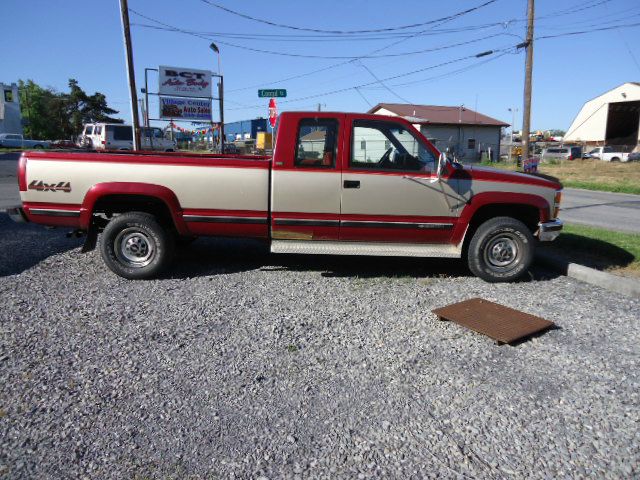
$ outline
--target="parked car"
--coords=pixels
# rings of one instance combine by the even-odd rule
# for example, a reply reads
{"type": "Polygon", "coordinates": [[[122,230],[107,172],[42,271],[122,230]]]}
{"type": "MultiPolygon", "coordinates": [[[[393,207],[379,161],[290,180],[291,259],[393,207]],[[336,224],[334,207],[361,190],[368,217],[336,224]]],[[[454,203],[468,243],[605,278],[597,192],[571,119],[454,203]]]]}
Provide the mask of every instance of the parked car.
{"type": "Polygon", "coordinates": [[[50,146],[50,142],[42,140],[38,140],[26,139],[20,134],[16,134],[2,133],[0,136],[0,147],[21,148],[32,148],[36,149],[49,148],[50,146]]]}
{"type": "Polygon", "coordinates": [[[638,152],[634,152],[629,154],[628,157],[628,161],[640,161],[640,151],[638,152]]]}
{"type": "Polygon", "coordinates": [[[582,158],[582,147],[576,146],[565,146],[563,147],[551,147],[543,150],[541,156],[542,161],[553,159],[560,160],[573,160],[582,158]]]}
{"type": "Polygon", "coordinates": [[[22,205],[8,211],[12,219],[68,228],[87,235],[83,251],[94,249],[100,232],[100,251],[105,264],[115,273],[130,280],[155,277],[170,264],[176,240],[202,236],[243,237],[264,240],[275,253],[466,258],[471,272],[490,282],[513,281],[526,273],[533,259],[536,242],[556,239],[563,226],[558,217],[562,185],[551,178],[461,164],[449,160],[408,121],[399,117],[353,113],[310,112],[286,112],[280,115],[274,156],[112,153],[72,152],[29,152],[22,155],[17,171],[22,205]]]}
{"type": "MultiPolygon", "coordinates": [[[[133,150],[133,129],[131,125],[100,123],[94,123],[85,125],[79,141],[79,145],[85,148],[99,150],[133,150]]],[[[155,127],[143,127],[141,130],[141,150],[156,150],[170,152],[176,150],[176,141],[165,138],[163,131],[159,128],[155,127]]]]}
{"type": "Polygon", "coordinates": [[[620,151],[620,150],[611,146],[599,146],[601,147],[596,147],[589,151],[590,158],[593,158],[605,161],[616,162],[627,162],[629,159],[629,153],[620,151]]]}
{"type": "Polygon", "coordinates": [[[72,149],[77,148],[77,144],[73,142],[74,141],[63,139],[59,140],[56,140],[51,142],[50,147],[56,149],[72,149]]]}

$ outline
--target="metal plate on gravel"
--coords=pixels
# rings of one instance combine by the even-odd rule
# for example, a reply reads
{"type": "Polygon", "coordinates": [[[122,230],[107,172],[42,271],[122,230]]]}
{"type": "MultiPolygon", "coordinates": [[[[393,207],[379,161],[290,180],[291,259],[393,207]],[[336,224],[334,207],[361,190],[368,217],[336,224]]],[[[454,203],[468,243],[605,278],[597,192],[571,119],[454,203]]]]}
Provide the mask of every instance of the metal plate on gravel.
{"type": "Polygon", "coordinates": [[[486,335],[500,343],[511,343],[548,329],[554,326],[554,322],[529,314],[480,298],[474,298],[433,310],[440,320],[450,320],[477,332],[486,335]]]}

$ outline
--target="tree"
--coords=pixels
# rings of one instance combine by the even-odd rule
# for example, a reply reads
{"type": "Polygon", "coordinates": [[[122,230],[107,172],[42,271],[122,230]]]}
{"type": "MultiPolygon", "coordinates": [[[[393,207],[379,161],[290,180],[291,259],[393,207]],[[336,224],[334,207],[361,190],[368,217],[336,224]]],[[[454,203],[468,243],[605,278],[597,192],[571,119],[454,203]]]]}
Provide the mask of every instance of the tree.
{"type": "Polygon", "coordinates": [[[118,123],[123,123],[123,120],[111,116],[119,112],[108,107],[105,94],[96,92],[92,95],[88,95],[84,92],[75,79],[69,79],[69,93],[60,93],[51,88],[43,88],[31,80],[19,82],[21,108],[23,117],[26,121],[25,134],[32,138],[51,139],[72,138],[80,134],[85,123],[99,122],[118,123]]]}

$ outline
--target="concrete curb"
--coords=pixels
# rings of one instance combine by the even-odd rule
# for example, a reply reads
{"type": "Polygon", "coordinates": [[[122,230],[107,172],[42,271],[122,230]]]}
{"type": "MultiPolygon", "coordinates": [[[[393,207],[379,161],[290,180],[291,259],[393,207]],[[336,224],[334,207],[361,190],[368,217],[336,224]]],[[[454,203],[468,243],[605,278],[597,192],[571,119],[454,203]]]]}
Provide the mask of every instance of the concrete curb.
{"type": "Polygon", "coordinates": [[[535,258],[541,263],[566,276],[618,293],[638,298],[640,298],[640,280],[617,276],[578,264],[569,262],[565,259],[549,252],[538,251],[535,258]]]}

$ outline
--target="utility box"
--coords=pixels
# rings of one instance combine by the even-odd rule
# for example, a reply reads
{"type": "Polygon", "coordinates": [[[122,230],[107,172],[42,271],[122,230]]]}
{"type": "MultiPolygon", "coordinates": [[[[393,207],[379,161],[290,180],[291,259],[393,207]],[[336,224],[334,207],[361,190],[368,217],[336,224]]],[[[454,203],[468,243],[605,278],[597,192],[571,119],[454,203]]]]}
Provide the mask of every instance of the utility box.
{"type": "Polygon", "coordinates": [[[257,132],[256,149],[261,150],[266,150],[271,149],[272,145],[272,134],[267,132],[257,132]]]}

